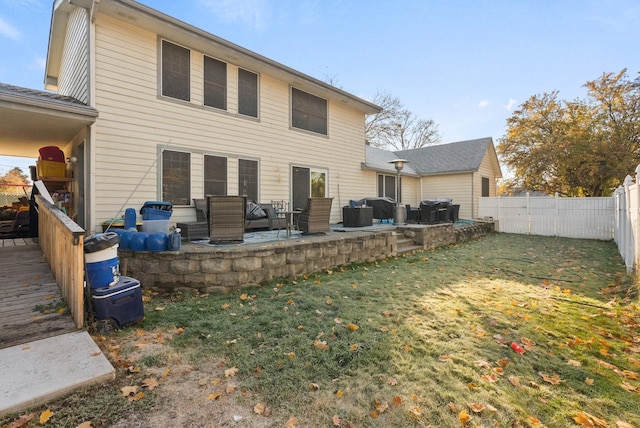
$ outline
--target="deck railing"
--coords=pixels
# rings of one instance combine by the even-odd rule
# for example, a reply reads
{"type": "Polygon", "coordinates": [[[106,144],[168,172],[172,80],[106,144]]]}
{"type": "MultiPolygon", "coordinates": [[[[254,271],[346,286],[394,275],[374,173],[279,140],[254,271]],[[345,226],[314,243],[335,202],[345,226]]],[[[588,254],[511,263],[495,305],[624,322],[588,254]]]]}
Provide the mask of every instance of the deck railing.
{"type": "Polygon", "coordinates": [[[60,210],[41,196],[36,196],[39,209],[38,226],[38,231],[40,246],[48,262],[54,277],[71,312],[75,323],[78,328],[82,328],[84,324],[84,308],[83,277],[84,273],[83,260],[83,244],[85,231],[60,210]]]}

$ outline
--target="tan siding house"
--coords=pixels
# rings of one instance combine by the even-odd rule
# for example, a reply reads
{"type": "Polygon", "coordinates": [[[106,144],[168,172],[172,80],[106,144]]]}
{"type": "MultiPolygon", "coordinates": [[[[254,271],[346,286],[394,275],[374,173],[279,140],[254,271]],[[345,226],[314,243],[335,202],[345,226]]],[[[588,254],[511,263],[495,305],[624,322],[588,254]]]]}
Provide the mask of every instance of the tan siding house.
{"type": "MultiPolygon", "coordinates": [[[[401,172],[402,203],[418,207],[421,200],[447,198],[460,205],[459,218],[470,219],[477,217],[479,196],[496,196],[496,180],[502,177],[492,138],[481,139],[442,144],[395,152],[387,151],[367,146],[367,159],[362,167],[369,173],[375,171],[380,181],[380,175],[393,182],[396,171],[391,161],[400,157],[409,161],[401,172]]],[[[378,196],[389,196],[381,192],[379,180],[378,196]]]]}
{"type": "Polygon", "coordinates": [[[86,101],[100,113],[84,139],[65,148],[66,154],[79,157],[75,178],[87,194],[78,210],[83,212],[87,231],[98,232],[102,222],[123,213],[124,207],[139,207],[148,200],[168,200],[174,204],[173,222],[196,220],[192,200],[210,193],[245,194],[259,202],[283,199],[290,201],[294,209],[313,193],[334,198],[332,222],[340,221],[340,206],[362,194],[363,176],[361,165],[365,160],[364,116],[380,111],[375,105],[131,0],[103,0],[99,2],[69,0],[55,4],[47,63],[47,88],[86,101]]]}

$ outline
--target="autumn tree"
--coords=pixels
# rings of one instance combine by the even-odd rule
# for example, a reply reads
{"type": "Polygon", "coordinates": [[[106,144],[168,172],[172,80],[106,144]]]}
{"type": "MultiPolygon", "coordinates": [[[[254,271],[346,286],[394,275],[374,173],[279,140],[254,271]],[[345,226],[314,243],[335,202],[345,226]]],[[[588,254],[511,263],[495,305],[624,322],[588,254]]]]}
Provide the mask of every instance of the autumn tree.
{"type": "Polygon", "coordinates": [[[378,92],[372,102],[383,108],[381,112],[367,117],[365,127],[365,140],[373,146],[387,149],[400,150],[423,147],[439,142],[441,137],[438,130],[438,125],[431,119],[421,119],[408,110],[404,106],[398,98],[383,92],[378,92]]]}
{"type": "Polygon", "coordinates": [[[640,80],[630,81],[626,75],[626,69],[618,73],[604,73],[600,78],[586,83],[587,100],[561,101],[557,92],[534,95],[522,104],[507,121],[507,133],[500,140],[497,149],[503,163],[515,171],[515,177],[504,187],[571,196],[608,196],[640,162],[640,80]]]}
{"type": "Polygon", "coordinates": [[[6,192],[13,193],[17,185],[30,185],[29,179],[27,175],[18,167],[14,167],[3,176],[0,176],[0,192],[6,192]]]}

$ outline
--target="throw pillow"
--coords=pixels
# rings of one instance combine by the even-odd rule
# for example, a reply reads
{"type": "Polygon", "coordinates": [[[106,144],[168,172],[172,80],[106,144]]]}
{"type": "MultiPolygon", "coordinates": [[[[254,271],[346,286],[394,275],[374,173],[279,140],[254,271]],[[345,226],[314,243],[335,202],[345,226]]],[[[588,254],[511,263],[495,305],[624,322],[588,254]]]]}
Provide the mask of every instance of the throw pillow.
{"type": "Polygon", "coordinates": [[[253,202],[248,202],[247,205],[247,217],[250,221],[251,220],[268,217],[267,216],[267,215],[261,207],[257,204],[253,202]]]}

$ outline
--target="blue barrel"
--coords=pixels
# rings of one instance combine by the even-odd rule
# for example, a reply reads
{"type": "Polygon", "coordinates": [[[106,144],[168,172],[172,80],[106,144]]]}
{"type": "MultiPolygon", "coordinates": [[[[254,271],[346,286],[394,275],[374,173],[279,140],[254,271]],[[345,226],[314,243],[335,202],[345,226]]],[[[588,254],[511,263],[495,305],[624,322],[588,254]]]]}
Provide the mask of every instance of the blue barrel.
{"type": "Polygon", "coordinates": [[[147,251],[154,252],[161,252],[167,250],[167,245],[168,241],[166,233],[153,233],[148,236],[146,243],[146,247],[147,251]]]}
{"type": "Polygon", "coordinates": [[[117,256],[116,258],[108,259],[103,261],[90,263],[85,263],[85,269],[90,289],[107,287],[118,282],[119,276],[119,260],[117,256]]]}
{"type": "Polygon", "coordinates": [[[128,208],[125,210],[124,223],[124,229],[127,230],[136,230],[136,223],[137,219],[136,210],[133,208],[128,208]]]}
{"type": "Polygon", "coordinates": [[[132,236],[138,232],[130,231],[125,231],[120,235],[120,239],[119,248],[122,249],[131,249],[130,244],[132,236]]]}
{"type": "Polygon", "coordinates": [[[134,232],[131,238],[129,245],[131,250],[136,251],[146,251],[146,242],[148,238],[149,234],[145,232],[134,232]]]}

